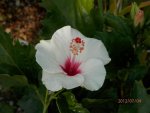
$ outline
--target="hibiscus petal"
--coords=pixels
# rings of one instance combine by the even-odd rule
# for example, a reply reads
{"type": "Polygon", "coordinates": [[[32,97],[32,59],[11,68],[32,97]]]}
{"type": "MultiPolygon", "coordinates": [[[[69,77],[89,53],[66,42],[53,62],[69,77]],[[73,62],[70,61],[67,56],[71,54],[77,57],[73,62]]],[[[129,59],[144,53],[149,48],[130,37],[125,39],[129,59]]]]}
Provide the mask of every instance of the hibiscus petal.
{"type": "Polygon", "coordinates": [[[87,38],[78,31],[79,30],[72,29],[72,37],[80,37],[83,41],[84,39],[85,44],[83,52],[78,55],[78,59],[82,61],[85,61],[91,58],[97,58],[103,61],[104,65],[105,64],[109,63],[111,59],[110,59],[107,51],[103,43],[99,40],[91,38],[87,38]]]}
{"type": "Polygon", "coordinates": [[[36,48],[37,52],[36,53],[36,60],[41,67],[45,70],[51,72],[51,73],[60,72],[61,70],[59,66],[59,64],[56,59],[54,50],[55,50],[52,45],[50,41],[51,40],[43,41],[45,40],[41,40],[39,44],[37,44],[35,48],[36,48]]]}
{"type": "Polygon", "coordinates": [[[100,59],[103,63],[104,65],[109,63],[111,59],[110,58],[106,49],[103,43],[99,40],[91,38],[86,38],[85,41],[86,45],[85,43],[85,52],[84,52],[82,57],[86,59],[87,56],[88,59],[92,58],[96,58],[100,59]]]}
{"type": "Polygon", "coordinates": [[[63,87],[67,89],[71,89],[76,87],[81,86],[82,83],[83,85],[84,77],[80,74],[73,76],[65,76],[65,79],[63,79],[63,87]]]}
{"type": "Polygon", "coordinates": [[[106,69],[105,71],[104,65],[102,61],[97,59],[91,59],[86,62],[87,63],[82,64],[81,68],[83,69],[84,83],[81,85],[87,89],[92,91],[97,90],[103,85],[105,79],[106,73],[106,69]]]}
{"type": "Polygon", "coordinates": [[[51,40],[53,44],[54,46],[55,44],[55,48],[59,51],[57,51],[58,55],[55,56],[59,56],[59,52],[60,53],[64,54],[66,57],[66,58],[70,56],[70,51],[69,46],[72,39],[71,32],[71,27],[70,26],[66,26],[62,28],[57,30],[53,35],[51,39],[51,40]]]}
{"type": "Polygon", "coordinates": [[[67,74],[61,73],[54,73],[56,74],[52,73],[48,73],[48,72],[43,70],[42,79],[43,83],[46,87],[48,90],[55,91],[61,90],[63,88],[70,89],[80,86],[83,82],[84,80],[82,79],[84,79],[82,75],[78,75],[74,76],[71,77],[66,75],[67,74]]]}
{"type": "Polygon", "coordinates": [[[48,73],[48,72],[43,70],[42,79],[43,84],[45,85],[48,90],[53,91],[57,91],[62,89],[62,82],[61,82],[64,77],[64,76],[60,74],[56,74],[48,73]]]}
{"type": "MultiPolygon", "coordinates": [[[[104,64],[106,64],[110,62],[110,57],[109,59],[108,53],[103,43],[99,40],[91,38],[87,38],[77,30],[70,27],[70,26],[66,26],[62,28],[57,30],[52,37],[52,39],[51,40],[57,51],[56,57],[57,56],[61,56],[62,53],[64,56],[63,60],[64,59],[67,57],[65,56],[70,57],[72,55],[70,49],[70,44],[72,40],[73,39],[77,37],[81,38],[85,43],[84,49],[82,53],[78,53],[80,54],[76,57],[81,61],[85,61],[91,58],[98,58],[102,60],[104,64]]],[[[62,63],[61,60],[58,62],[62,63]]],[[[58,58],[57,58],[58,60],[60,59],[58,58]]]]}

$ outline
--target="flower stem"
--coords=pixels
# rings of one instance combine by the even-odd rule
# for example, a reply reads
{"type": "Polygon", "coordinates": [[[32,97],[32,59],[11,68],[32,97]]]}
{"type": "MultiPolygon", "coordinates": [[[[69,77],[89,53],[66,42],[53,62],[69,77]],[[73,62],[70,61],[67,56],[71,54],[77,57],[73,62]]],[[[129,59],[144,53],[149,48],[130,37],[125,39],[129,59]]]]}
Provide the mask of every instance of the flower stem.
{"type": "Polygon", "coordinates": [[[48,90],[46,90],[45,98],[43,106],[43,112],[41,113],[47,113],[47,110],[50,103],[53,98],[53,94],[52,92],[50,96],[48,93],[48,90]]]}
{"type": "Polygon", "coordinates": [[[57,95],[63,91],[63,89],[61,90],[56,93],[51,93],[49,96],[48,90],[46,90],[45,99],[43,105],[43,112],[41,113],[47,113],[47,110],[50,103],[53,99],[56,99],[57,95]]]}
{"type": "Polygon", "coordinates": [[[48,91],[46,89],[45,99],[43,105],[43,112],[41,113],[46,113],[47,110],[46,105],[47,101],[46,103],[48,95],[48,91]]]}

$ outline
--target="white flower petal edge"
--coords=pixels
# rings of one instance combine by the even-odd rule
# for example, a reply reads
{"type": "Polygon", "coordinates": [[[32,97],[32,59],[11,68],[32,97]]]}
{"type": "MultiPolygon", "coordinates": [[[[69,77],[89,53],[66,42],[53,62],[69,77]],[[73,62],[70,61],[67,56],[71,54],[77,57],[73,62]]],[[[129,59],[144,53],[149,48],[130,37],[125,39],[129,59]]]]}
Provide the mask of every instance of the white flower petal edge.
{"type": "Polygon", "coordinates": [[[79,75],[74,76],[70,77],[71,76],[66,76],[66,75],[62,73],[58,73],[52,74],[54,73],[48,73],[48,72],[43,70],[42,77],[42,81],[44,85],[45,85],[48,90],[55,91],[61,90],[62,88],[71,89],[77,87],[82,85],[80,84],[82,84],[84,80],[83,76],[79,74],[79,75]]]}
{"type": "Polygon", "coordinates": [[[85,52],[82,54],[81,55],[82,59],[89,59],[93,58],[100,59],[103,63],[104,65],[108,64],[111,60],[105,47],[103,43],[102,42],[102,41],[96,39],[90,38],[86,38],[85,41],[86,45],[85,43],[85,52]]]}
{"type": "Polygon", "coordinates": [[[80,55],[79,54],[79,58],[77,59],[85,61],[91,58],[98,58],[102,60],[104,64],[108,64],[110,61],[111,60],[105,47],[103,43],[102,42],[102,41],[92,38],[85,37],[85,36],[81,34],[78,30],[72,28],[71,30],[72,34],[72,37],[77,37],[77,36],[81,38],[83,38],[83,39],[85,42],[85,48],[84,52],[80,55]]]}
{"type": "Polygon", "coordinates": [[[58,68],[58,64],[55,54],[54,49],[55,49],[52,45],[50,41],[51,40],[41,40],[40,43],[37,44],[35,48],[36,48],[37,52],[36,53],[36,60],[38,63],[43,69],[48,71],[52,73],[60,72],[61,70],[59,66],[58,68]]]}
{"type": "Polygon", "coordinates": [[[65,26],[65,27],[58,29],[53,35],[51,39],[52,42],[56,47],[59,51],[60,52],[66,55],[66,56],[70,56],[70,53],[69,50],[70,52],[69,48],[70,50],[69,46],[70,42],[72,39],[73,38],[71,34],[71,29],[73,29],[69,26],[65,26]]]}
{"type": "Polygon", "coordinates": [[[84,71],[83,74],[84,78],[84,82],[83,82],[82,86],[89,90],[94,91],[99,89],[103,84],[105,79],[106,73],[106,71],[104,67],[103,62],[97,59],[91,59],[89,60],[82,65],[81,67],[84,71]]]}

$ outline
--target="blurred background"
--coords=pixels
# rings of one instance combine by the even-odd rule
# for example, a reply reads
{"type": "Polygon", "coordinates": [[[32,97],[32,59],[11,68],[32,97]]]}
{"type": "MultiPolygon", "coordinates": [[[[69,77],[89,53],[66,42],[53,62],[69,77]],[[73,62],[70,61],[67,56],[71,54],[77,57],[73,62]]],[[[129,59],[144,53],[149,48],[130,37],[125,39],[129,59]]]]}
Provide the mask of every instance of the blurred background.
{"type": "Polygon", "coordinates": [[[46,90],[41,81],[41,69],[35,60],[35,45],[42,39],[50,39],[53,33],[58,29],[66,25],[70,25],[84,34],[85,36],[98,39],[102,41],[106,47],[111,58],[110,64],[106,65],[107,77],[101,89],[95,92],[91,92],[81,88],[76,88],[70,91],[66,94],[67,90],[59,94],[57,99],[56,99],[48,106],[48,113],[150,113],[150,35],[150,0],[1,0],[0,3],[0,113],[42,113],[43,105],[43,101],[45,98],[45,92],[46,90]],[[126,99],[134,99],[129,101],[125,100],[126,99]],[[125,99],[120,102],[119,99],[125,99]]]}

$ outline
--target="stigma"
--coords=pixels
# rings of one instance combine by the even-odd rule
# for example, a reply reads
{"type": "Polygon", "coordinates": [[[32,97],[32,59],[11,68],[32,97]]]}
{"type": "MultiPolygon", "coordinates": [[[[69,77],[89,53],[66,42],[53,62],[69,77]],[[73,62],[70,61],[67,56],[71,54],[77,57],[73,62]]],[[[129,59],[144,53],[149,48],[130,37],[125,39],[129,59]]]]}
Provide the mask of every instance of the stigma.
{"type": "Polygon", "coordinates": [[[74,37],[76,38],[73,38],[70,44],[70,50],[72,54],[76,56],[77,54],[78,56],[78,54],[83,52],[85,43],[84,40],[79,37],[74,37]]]}

